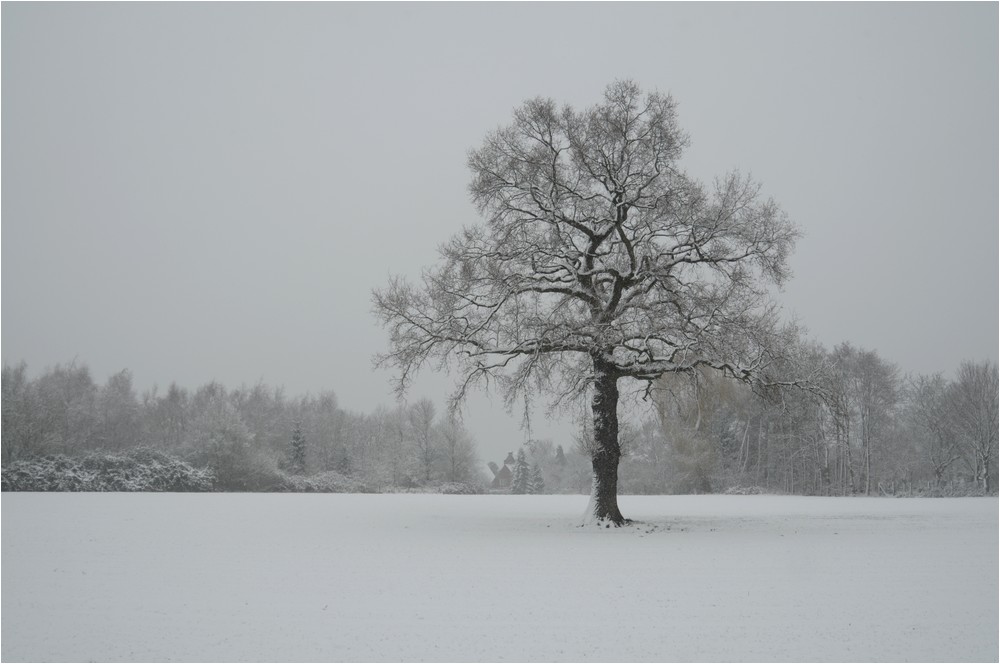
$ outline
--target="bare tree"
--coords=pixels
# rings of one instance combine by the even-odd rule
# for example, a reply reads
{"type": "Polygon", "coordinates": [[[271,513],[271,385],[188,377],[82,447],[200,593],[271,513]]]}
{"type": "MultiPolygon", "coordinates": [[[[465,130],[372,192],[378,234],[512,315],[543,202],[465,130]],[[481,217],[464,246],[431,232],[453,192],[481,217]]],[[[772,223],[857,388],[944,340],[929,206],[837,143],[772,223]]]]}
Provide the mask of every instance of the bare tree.
{"type": "Polygon", "coordinates": [[[436,414],[434,404],[428,399],[422,399],[410,407],[408,413],[410,430],[413,436],[415,464],[423,482],[429,484],[431,480],[435,462],[438,457],[437,432],[435,425],[436,414]]]}
{"type": "Polygon", "coordinates": [[[469,482],[473,480],[476,474],[474,469],[477,464],[474,441],[469,433],[461,423],[453,419],[449,419],[440,423],[438,427],[440,442],[438,460],[442,477],[449,482],[469,482]]]}
{"type": "Polygon", "coordinates": [[[984,492],[990,493],[992,489],[991,479],[996,473],[998,437],[998,404],[1000,400],[1000,387],[998,383],[998,366],[996,362],[973,363],[966,361],[960,365],[956,378],[949,389],[949,403],[952,413],[953,425],[974,463],[975,477],[984,492]]]}
{"type": "Polygon", "coordinates": [[[871,494],[873,478],[877,475],[872,466],[875,454],[888,437],[898,400],[899,384],[898,371],[895,366],[879,357],[875,351],[857,348],[846,342],[837,346],[832,353],[832,370],[827,376],[826,394],[831,408],[838,445],[844,454],[842,461],[846,466],[846,476],[841,472],[841,478],[853,494],[861,489],[856,478],[863,475],[864,481],[863,489],[866,495],[871,494]],[[856,443],[860,457],[854,459],[853,448],[856,443]]]}
{"type": "Polygon", "coordinates": [[[935,488],[941,488],[944,484],[945,474],[954,463],[962,458],[962,451],[949,421],[950,412],[948,408],[948,384],[940,374],[929,376],[919,376],[911,381],[909,388],[907,418],[917,441],[917,448],[928,464],[933,474],[935,488]]]}
{"type": "Polygon", "coordinates": [[[15,368],[3,363],[2,374],[2,398],[0,404],[2,411],[2,425],[0,425],[0,437],[2,453],[0,459],[5,466],[12,461],[33,456],[41,446],[33,424],[33,402],[31,392],[31,382],[27,376],[27,365],[22,361],[15,368]]]}
{"type": "Polygon", "coordinates": [[[409,419],[403,406],[398,406],[395,410],[386,415],[387,422],[386,449],[386,464],[388,468],[388,477],[390,486],[401,486],[407,476],[408,466],[406,452],[410,435],[409,419]]]}
{"type": "Polygon", "coordinates": [[[165,449],[174,450],[182,446],[186,438],[190,423],[188,419],[191,410],[190,396],[186,390],[171,383],[165,395],[159,396],[155,387],[143,396],[143,436],[147,442],[165,449]]]}
{"type": "Polygon", "coordinates": [[[106,384],[99,391],[97,401],[98,420],[96,437],[99,445],[106,449],[119,451],[138,444],[141,434],[140,407],[133,388],[131,372],[126,369],[109,377],[106,384]]]}
{"type": "Polygon", "coordinates": [[[865,494],[870,495],[872,487],[872,462],[874,445],[883,442],[892,412],[896,405],[898,388],[898,372],[895,366],[881,359],[874,351],[859,350],[855,358],[852,386],[858,406],[860,437],[863,453],[865,484],[865,494]]]}
{"type": "Polygon", "coordinates": [[[96,404],[99,389],[92,379],[89,367],[85,364],[78,364],[75,360],[67,365],[58,365],[48,370],[34,382],[35,411],[38,434],[41,438],[42,448],[51,453],[73,454],[94,449],[98,419],[96,404]]]}
{"type": "Polygon", "coordinates": [[[515,110],[513,124],[490,133],[481,148],[470,152],[471,194],[486,223],[466,228],[441,248],[442,263],[424,273],[420,287],[398,278],[373,294],[375,311],[390,333],[390,350],[376,361],[399,369],[397,389],[404,392],[416,371],[428,362],[456,363],[460,375],[452,403],[458,403],[474,383],[498,386],[509,402],[540,390],[553,393],[555,403],[590,392],[594,431],[592,517],[619,525],[624,522],[617,503],[619,381],[634,378],[640,388],[665,374],[711,367],[739,380],[768,380],[778,326],[767,288],[787,279],[787,259],[798,233],[775,202],[761,199],[758,184],[734,172],[707,188],[680,171],[677,162],[688,140],[677,125],[674,99],[658,92],[643,94],[635,83],[621,80],[608,86],[602,102],[581,112],[538,97],[515,110]]]}

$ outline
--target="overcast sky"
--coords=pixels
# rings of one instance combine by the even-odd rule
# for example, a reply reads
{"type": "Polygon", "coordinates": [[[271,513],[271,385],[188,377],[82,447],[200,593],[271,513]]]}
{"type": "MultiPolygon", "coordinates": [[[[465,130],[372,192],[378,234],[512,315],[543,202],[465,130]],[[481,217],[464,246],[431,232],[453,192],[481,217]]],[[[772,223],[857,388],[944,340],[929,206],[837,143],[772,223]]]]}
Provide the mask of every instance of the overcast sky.
{"type": "MultiPolygon", "coordinates": [[[[370,358],[385,347],[387,337],[371,316],[370,293],[395,273],[415,277],[452,233],[478,220],[467,194],[466,156],[525,99],[541,95],[582,107],[597,102],[606,84],[619,77],[673,94],[691,143],[681,166],[706,181],[735,167],[753,173],[804,232],[791,262],[795,274],[779,301],[828,348],[844,340],[875,350],[908,372],[950,372],[964,359],[998,358],[998,4],[694,4],[373,4],[3,3],[2,8],[2,352],[4,363],[27,361],[31,374],[75,358],[90,365],[96,381],[129,367],[139,389],[176,382],[192,389],[215,378],[230,387],[262,380],[293,395],[333,388],[345,408],[367,412],[392,399],[388,373],[371,371],[370,358]]],[[[497,403],[476,396],[465,414],[485,460],[499,460],[525,437],[497,403]]],[[[448,380],[428,374],[410,394],[444,403],[448,380]]],[[[534,433],[568,444],[567,425],[537,416],[534,433]]]]}

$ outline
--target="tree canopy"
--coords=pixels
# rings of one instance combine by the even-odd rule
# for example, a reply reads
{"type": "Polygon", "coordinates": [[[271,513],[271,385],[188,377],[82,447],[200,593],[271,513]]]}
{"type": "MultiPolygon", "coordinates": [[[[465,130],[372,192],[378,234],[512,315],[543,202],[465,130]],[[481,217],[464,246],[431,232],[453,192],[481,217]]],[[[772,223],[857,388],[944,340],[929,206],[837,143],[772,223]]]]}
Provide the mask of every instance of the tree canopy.
{"type": "MultiPolygon", "coordinates": [[[[456,402],[477,382],[498,387],[509,400],[525,392],[550,391],[557,401],[592,391],[596,448],[616,469],[618,380],[626,377],[650,384],[661,375],[710,367],[742,381],[778,382],[770,372],[782,332],[768,289],[789,277],[787,261],[797,236],[796,228],[774,200],[761,198],[759,184],[735,171],[705,187],[677,165],[688,138],[678,127],[674,99],[659,92],[643,93],[633,81],[617,81],[608,86],[601,103],[581,111],[536,97],[515,110],[513,123],[488,134],[482,146],[469,153],[470,193],[485,223],[467,226],[442,246],[440,263],[424,272],[419,286],[398,278],[374,294],[375,311],[390,333],[390,348],[377,362],[398,368],[398,390],[405,390],[415,371],[429,362],[457,369],[456,402]]],[[[616,506],[610,513],[615,523],[621,521],[616,506]]]]}

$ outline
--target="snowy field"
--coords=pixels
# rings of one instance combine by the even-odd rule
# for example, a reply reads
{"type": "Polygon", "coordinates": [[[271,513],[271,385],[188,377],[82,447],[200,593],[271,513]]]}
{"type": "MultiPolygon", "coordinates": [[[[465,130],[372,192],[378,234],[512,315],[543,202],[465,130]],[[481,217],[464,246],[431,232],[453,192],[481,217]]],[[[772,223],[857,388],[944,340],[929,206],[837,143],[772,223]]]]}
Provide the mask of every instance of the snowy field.
{"type": "Polygon", "coordinates": [[[867,499],[779,497],[621,497],[622,512],[644,523],[620,531],[578,527],[586,496],[536,496],[167,494],[5,494],[2,498],[2,656],[3,661],[499,661],[705,661],[998,661],[998,501],[994,499],[867,499]]]}

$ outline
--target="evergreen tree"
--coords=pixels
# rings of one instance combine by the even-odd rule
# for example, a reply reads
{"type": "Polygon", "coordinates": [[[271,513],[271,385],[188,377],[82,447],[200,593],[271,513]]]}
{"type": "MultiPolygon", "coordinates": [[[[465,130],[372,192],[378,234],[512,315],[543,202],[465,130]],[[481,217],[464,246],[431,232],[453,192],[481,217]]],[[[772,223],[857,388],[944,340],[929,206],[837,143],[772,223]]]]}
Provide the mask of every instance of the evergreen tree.
{"type": "Polygon", "coordinates": [[[533,494],[543,494],[545,490],[545,485],[540,466],[536,463],[530,468],[528,483],[528,493],[533,494]]]}
{"type": "Polygon", "coordinates": [[[567,462],[565,456],[563,448],[561,444],[557,446],[555,456],[555,462],[561,466],[565,466],[567,462]]]}
{"type": "Polygon", "coordinates": [[[291,441],[291,470],[293,474],[304,474],[306,463],[306,441],[299,422],[296,422],[293,431],[291,441]]]}
{"type": "Polygon", "coordinates": [[[525,494],[529,492],[530,470],[526,460],[524,449],[522,447],[518,452],[513,470],[513,476],[510,491],[513,494],[525,494]]]}

